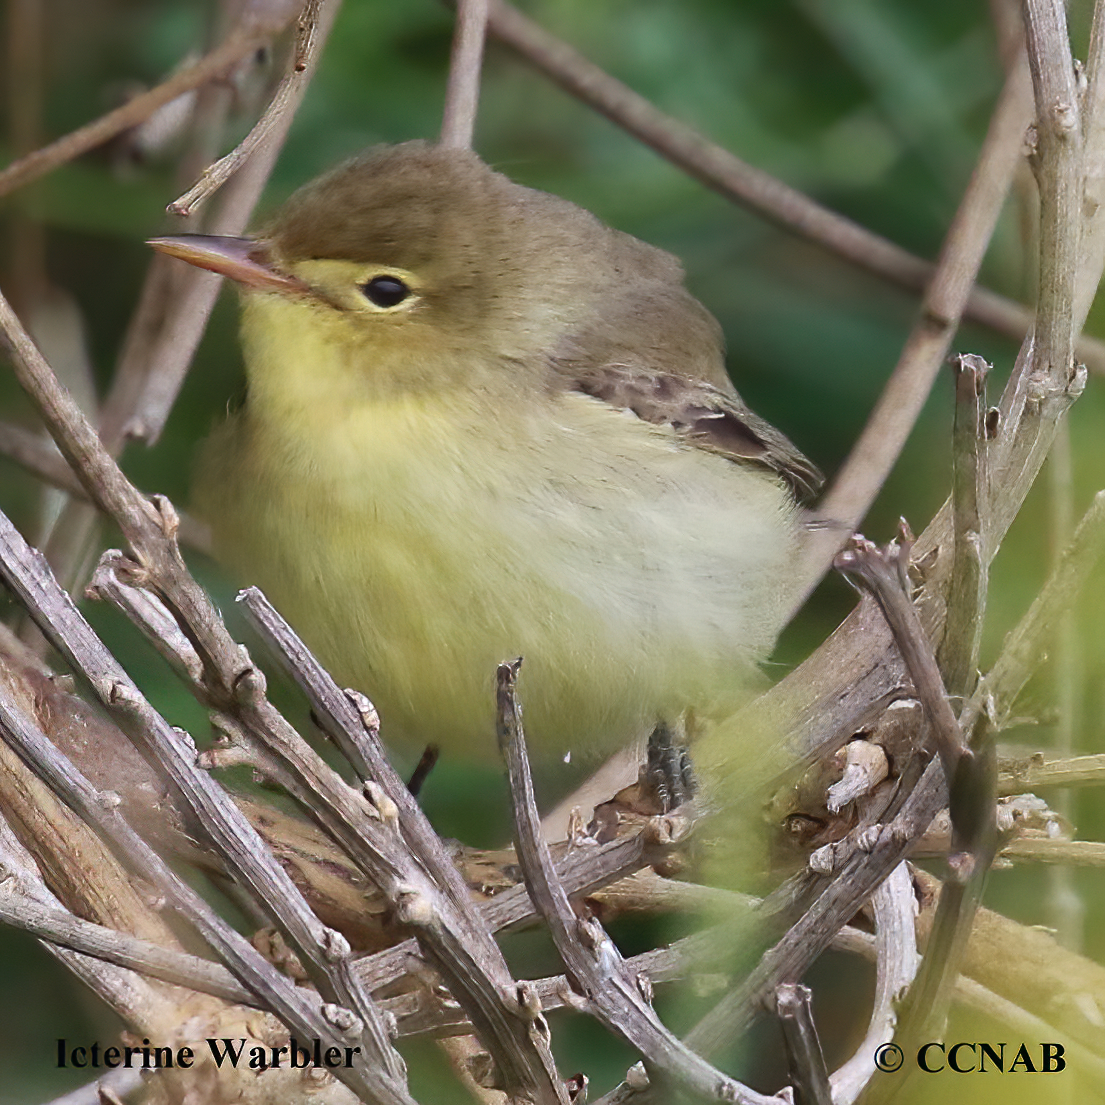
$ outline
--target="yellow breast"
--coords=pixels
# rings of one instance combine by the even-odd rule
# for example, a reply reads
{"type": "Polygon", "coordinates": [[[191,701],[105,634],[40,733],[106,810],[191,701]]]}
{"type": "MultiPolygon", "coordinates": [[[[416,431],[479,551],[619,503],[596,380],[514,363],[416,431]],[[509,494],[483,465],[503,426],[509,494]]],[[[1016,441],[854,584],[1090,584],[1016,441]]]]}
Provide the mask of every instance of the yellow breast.
{"type": "Polygon", "coordinates": [[[493,678],[498,662],[523,655],[521,688],[530,740],[539,751],[608,751],[688,707],[708,716],[731,712],[760,681],[758,665],[772,645],[783,614],[785,565],[796,538],[794,511],[786,492],[768,475],[685,445],[671,433],[581,394],[563,393],[520,404],[507,387],[380,398],[348,381],[348,373],[313,349],[313,373],[286,373],[295,386],[280,386],[280,374],[297,356],[293,334],[267,328],[267,385],[251,387],[249,411],[215,436],[206,454],[198,506],[212,524],[217,551],[245,581],[259,584],[341,681],[367,692],[381,710],[385,739],[493,755],[493,678]]]}

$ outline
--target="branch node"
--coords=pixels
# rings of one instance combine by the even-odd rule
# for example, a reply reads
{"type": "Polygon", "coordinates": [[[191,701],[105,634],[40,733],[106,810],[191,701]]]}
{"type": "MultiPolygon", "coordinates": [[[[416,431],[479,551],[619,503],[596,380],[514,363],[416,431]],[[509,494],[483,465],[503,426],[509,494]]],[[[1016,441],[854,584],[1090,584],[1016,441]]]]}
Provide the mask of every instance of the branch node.
{"type": "Polygon", "coordinates": [[[354,689],[348,688],[343,693],[353,705],[360,717],[362,724],[367,734],[374,739],[378,739],[380,732],[380,720],[379,715],[374,705],[366,695],[354,689]]]}
{"type": "Polygon", "coordinates": [[[1060,101],[1053,105],[1052,112],[1055,134],[1062,139],[1068,139],[1078,128],[1079,114],[1077,106],[1071,103],[1060,101]]]}
{"type": "Polygon", "coordinates": [[[365,1026],[358,1016],[346,1007],[332,1003],[322,1003],[320,1010],[323,1018],[340,1033],[348,1038],[352,1039],[358,1037],[365,1026]]]}
{"type": "Polygon", "coordinates": [[[267,682],[263,673],[251,663],[233,678],[233,694],[236,703],[242,706],[253,707],[259,705],[264,699],[267,686],[267,682]]]}
{"type": "Polygon", "coordinates": [[[326,959],[331,962],[337,962],[350,956],[351,948],[347,939],[343,934],[332,928],[326,928],[323,933],[322,944],[322,950],[326,959]]]}
{"type": "Polygon", "coordinates": [[[409,884],[401,884],[396,890],[394,897],[396,916],[400,923],[421,929],[432,928],[437,922],[437,917],[433,907],[433,899],[421,889],[409,884]]]}
{"type": "Polygon", "coordinates": [[[372,780],[365,780],[363,784],[363,794],[369,803],[371,814],[391,828],[398,832],[399,822],[399,810],[395,803],[381,786],[372,780]]]}
{"type": "MultiPolygon", "coordinates": [[[[541,997],[533,983],[527,980],[518,981],[515,991],[518,1013],[525,1020],[534,1021],[541,1017],[542,1011],[541,997]]],[[[557,992],[568,1006],[573,1000],[581,1000],[564,980],[563,985],[558,985],[557,992]]]]}

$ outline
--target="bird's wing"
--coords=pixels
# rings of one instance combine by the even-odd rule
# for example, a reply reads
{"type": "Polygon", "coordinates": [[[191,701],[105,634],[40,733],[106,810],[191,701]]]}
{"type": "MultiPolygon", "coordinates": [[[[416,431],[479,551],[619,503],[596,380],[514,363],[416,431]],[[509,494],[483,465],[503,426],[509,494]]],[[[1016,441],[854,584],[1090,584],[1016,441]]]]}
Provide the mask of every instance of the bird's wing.
{"type": "Polygon", "coordinates": [[[647,423],[670,426],[692,445],[742,463],[754,463],[773,471],[789,485],[798,499],[807,500],[815,496],[823,481],[821,473],[781,432],[750,410],[731,387],[719,386],[710,381],[670,372],[648,371],[628,363],[587,364],[562,362],[556,366],[561,385],[633,413],[647,423]]]}

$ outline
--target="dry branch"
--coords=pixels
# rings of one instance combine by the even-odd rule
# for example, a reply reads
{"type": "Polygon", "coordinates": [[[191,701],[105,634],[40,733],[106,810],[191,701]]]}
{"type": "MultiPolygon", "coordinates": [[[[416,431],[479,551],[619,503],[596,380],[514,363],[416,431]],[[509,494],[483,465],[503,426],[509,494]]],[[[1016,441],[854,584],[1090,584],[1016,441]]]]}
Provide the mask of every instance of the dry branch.
{"type": "Polygon", "coordinates": [[[833,523],[832,528],[815,533],[806,547],[804,568],[811,577],[800,591],[803,602],[851,531],[857,530],[898,458],[930,392],[957,331],[1022,153],[1023,136],[1031,115],[1027,63],[1020,62],[1011,69],[995,110],[972,176],[945,239],[931,280],[927,283],[918,318],[896,364],[858,440],[818,506],[819,514],[833,523]]]}
{"type": "Polygon", "coordinates": [[[458,0],[455,30],[444,104],[440,143],[445,147],[471,148],[478,105],[483,54],[488,20],[489,0],[458,0]]]}
{"type": "Polygon", "coordinates": [[[239,62],[278,34],[295,16],[301,5],[299,0],[280,0],[271,3],[247,6],[245,18],[231,30],[225,41],[198,62],[185,68],[161,84],[84,127],[14,162],[0,173],[0,195],[4,195],[76,158],[145,120],[161,107],[183,94],[209,81],[222,78],[239,62]]]}
{"type": "Polygon", "coordinates": [[[589,1012],[643,1055],[650,1066],[705,1100],[731,1101],[749,1105],[767,1105],[770,1100],[724,1075],[686,1047],[661,1024],[651,1005],[651,986],[645,976],[630,973],[617,948],[594,918],[577,915],[557,877],[541,830],[533,790],[515,683],[520,660],[499,667],[497,695],[497,731],[501,750],[506,761],[512,790],[516,848],[528,891],[546,925],[565,966],[569,991],[563,995],[568,1004],[589,1012]]]}

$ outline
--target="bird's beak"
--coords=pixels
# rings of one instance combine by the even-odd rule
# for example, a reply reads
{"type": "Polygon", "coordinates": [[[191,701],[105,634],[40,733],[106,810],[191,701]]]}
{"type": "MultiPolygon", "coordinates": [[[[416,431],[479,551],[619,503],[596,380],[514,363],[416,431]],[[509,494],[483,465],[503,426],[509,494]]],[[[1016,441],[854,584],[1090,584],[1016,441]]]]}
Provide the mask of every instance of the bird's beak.
{"type": "Polygon", "coordinates": [[[203,235],[184,235],[177,237],[153,238],[146,243],[160,252],[227,277],[247,287],[259,290],[301,294],[310,290],[304,282],[295,277],[280,272],[274,268],[263,244],[251,238],[203,235]]]}

